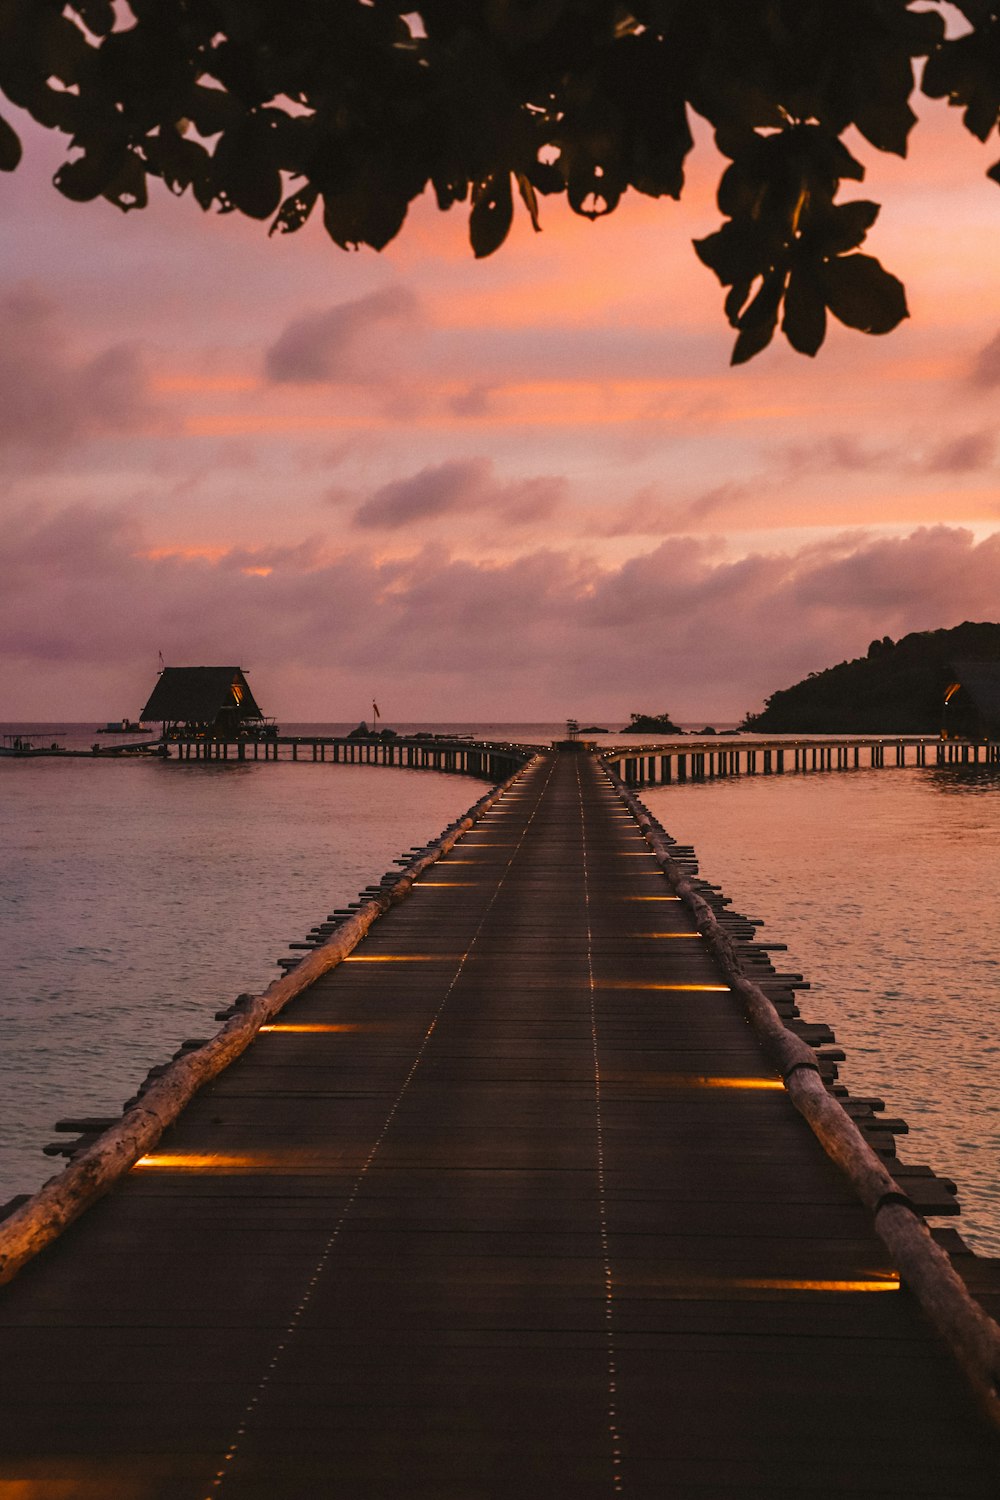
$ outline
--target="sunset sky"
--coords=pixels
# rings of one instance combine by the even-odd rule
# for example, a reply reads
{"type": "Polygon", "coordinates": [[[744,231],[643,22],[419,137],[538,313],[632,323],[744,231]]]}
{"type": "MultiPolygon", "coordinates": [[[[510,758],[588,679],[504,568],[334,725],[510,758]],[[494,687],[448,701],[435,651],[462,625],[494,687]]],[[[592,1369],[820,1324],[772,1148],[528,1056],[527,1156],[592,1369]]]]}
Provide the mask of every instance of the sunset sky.
{"type": "Polygon", "coordinates": [[[616,724],[633,711],[666,711],[683,721],[731,720],[806,673],[863,653],[872,637],[1000,617],[1000,275],[1000,190],[982,176],[997,148],[980,148],[945,109],[926,105],[906,164],[850,141],[869,169],[866,184],[842,192],[884,202],[867,247],[907,283],[911,317],[895,335],[873,339],[835,326],[815,363],[777,343],[747,367],[732,371],[721,290],[689,245],[719,224],[714,195],[717,160],[706,142],[696,152],[683,205],[628,195],[610,218],[592,225],[543,200],[541,235],[521,216],[507,246],[487,262],[472,260],[463,208],[444,216],[424,201],[387,253],[343,254],[312,223],[302,234],[268,240],[265,225],[216,216],[155,190],[149,210],[124,217],[109,204],[70,205],[49,184],[64,154],[58,140],[28,126],[22,168],[0,179],[0,577],[0,719],[62,720],[137,714],[154,682],[157,664],[243,664],[263,709],[285,720],[357,720],[377,697],[386,721],[580,719],[616,724]]]}

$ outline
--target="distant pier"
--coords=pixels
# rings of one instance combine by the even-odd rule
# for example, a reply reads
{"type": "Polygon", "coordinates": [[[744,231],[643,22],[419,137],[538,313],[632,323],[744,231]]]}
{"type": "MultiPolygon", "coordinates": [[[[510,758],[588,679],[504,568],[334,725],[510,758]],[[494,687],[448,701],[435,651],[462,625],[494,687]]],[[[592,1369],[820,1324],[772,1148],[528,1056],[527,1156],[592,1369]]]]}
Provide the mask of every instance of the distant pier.
{"type": "Polygon", "coordinates": [[[451,772],[504,781],[529,760],[539,747],[508,742],[473,741],[447,737],[384,737],[256,735],[217,736],[173,734],[165,740],[168,756],[184,761],[248,761],[307,760],[337,764],[358,764],[451,772]]]}
{"type": "Polygon", "coordinates": [[[721,737],[717,739],[695,738],[667,745],[658,742],[601,749],[600,754],[606,763],[615,767],[629,785],[669,784],[674,781],[708,780],[747,775],[842,771],[865,768],[985,765],[1000,763],[1000,741],[946,740],[928,736],[786,737],[779,739],[746,736],[738,740],[721,737]]]}

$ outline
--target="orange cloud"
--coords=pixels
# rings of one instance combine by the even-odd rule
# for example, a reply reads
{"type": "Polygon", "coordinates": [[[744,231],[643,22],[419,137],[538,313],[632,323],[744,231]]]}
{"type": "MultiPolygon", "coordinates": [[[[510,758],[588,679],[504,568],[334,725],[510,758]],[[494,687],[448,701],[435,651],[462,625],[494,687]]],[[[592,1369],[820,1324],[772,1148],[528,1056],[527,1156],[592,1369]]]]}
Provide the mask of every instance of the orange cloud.
{"type": "Polygon", "coordinates": [[[198,395],[243,393],[259,389],[262,382],[254,376],[230,374],[210,375],[185,372],[155,376],[150,383],[152,388],[157,394],[176,395],[198,395]]]}
{"type": "Polygon", "coordinates": [[[150,561],[178,560],[187,562],[201,560],[215,562],[226,556],[230,549],[228,545],[169,545],[134,552],[133,556],[150,561]]]}

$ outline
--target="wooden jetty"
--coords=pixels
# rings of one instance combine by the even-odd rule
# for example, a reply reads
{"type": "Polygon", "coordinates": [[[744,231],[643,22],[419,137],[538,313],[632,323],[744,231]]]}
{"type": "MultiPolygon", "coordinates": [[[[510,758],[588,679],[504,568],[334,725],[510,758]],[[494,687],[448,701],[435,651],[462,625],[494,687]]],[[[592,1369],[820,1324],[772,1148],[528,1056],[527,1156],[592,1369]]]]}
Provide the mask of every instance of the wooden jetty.
{"type": "Polygon", "coordinates": [[[58,1219],[60,1183],[69,1180],[72,1206],[116,1183],[0,1292],[5,1399],[0,1411],[0,1491],[23,1500],[263,1500],[310,1496],[376,1500],[587,1500],[592,1497],[991,1497],[1000,1492],[995,1386],[1000,1364],[996,1327],[965,1296],[951,1264],[994,1306],[1000,1299],[995,1263],[941,1251],[914,1210],[955,1211],[952,1191],[925,1169],[900,1167],[881,1101],[851,1099],[840,1085],[829,1030],[798,1016],[799,976],[777,973],[753,923],[736,915],[592,754],[542,754],[320,940],[266,996],[243,998],[212,1043],[192,1043],[109,1131],[86,1136],[63,1177],[0,1224],[0,1268],[12,1273],[31,1234],[58,1219]]]}
{"type": "MultiPolygon", "coordinates": [[[[710,738],[689,737],[672,743],[619,744],[599,749],[599,755],[630,787],[730,777],[900,767],[1000,765],[1000,741],[950,740],[928,737],[725,737],[710,738]]],[[[446,735],[382,736],[282,735],[270,732],[187,732],[182,728],[157,739],[121,746],[95,746],[88,750],[50,749],[4,753],[57,755],[61,757],[130,759],[152,755],[178,763],[310,762],[337,765],[372,765],[463,774],[501,782],[544,747],[523,742],[482,741],[446,735]]]]}
{"type": "MultiPolygon", "coordinates": [[[[923,736],[810,737],[769,739],[753,736],[719,738],[690,737],[674,743],[622,744],[600,748],[599,755],[630,785],[663,784],[679,781],[866,768],[987,765],[1000,764],[1000,741],[948,740],[923,736]]],[[[507,742],[464,741],[446,736],[370,736],[189,735],[173,734],[165,743],[167,753],[183,761],[284,760],[377,765],[456,772],[502,781],[542,746],[507,742]]]]}
{"type": "Polygon", "coordinates": [[[722,738],[692,738],[672,744],[654,743],[613,747],[600,752],[629,785],[666,784],[676,781],[716,779],[743,775],[799,773],[866,768],[989,765],[1000,764],[1000,742],[993,740],[962,740],[923,736],[815,736],[768,738],[753,736],[722,738]]]}
{"type": "Polygon", "coordinates": [[[323,736],[241,735],[237,736],[173,734],[163,742],[167,752],[181,761],[251,761],[305,760],[347,765],[372,765],[468,774],[500,783],[520,768],[540,747],[518,743],[465,740],[449,736],[323,736]]]}

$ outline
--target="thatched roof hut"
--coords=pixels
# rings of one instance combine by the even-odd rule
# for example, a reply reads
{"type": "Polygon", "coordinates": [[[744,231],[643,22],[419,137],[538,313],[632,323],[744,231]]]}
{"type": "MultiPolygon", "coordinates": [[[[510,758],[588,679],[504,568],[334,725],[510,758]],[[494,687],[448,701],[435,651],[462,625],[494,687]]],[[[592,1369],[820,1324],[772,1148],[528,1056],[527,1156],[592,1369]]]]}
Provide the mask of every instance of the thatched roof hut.
{"type": "Polygon", "coordinates": [[[142,720],[162,722],[165,733],[181,731],[225,737],[244,731],[260,729],[265,721],[240,667],[164,667],[141,715],[142,720]]]}

